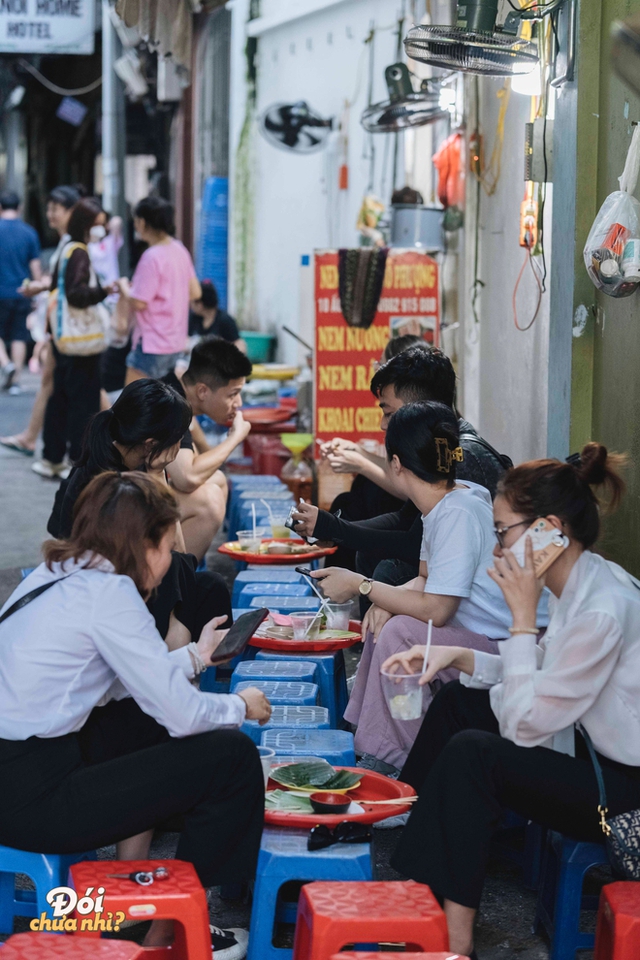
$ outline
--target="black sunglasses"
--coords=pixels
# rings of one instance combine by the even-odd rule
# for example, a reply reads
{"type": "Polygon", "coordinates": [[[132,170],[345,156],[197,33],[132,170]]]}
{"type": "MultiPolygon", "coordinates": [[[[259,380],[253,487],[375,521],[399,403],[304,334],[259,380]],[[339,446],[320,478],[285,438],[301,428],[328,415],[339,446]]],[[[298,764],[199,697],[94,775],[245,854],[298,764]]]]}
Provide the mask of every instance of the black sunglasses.
{"type": "Polygon", "coordinates": [[[324,824],[317,825],[310,830],[307,845],[308,851],[313,851],[323,849],[337,843],[367,843],[372,841],[372,832],[370,826],[354,821],[342,821],[332,830],[324,824]]]}
{"type": "Polygon", "coordinates": [[[501,548],[505,549],[504,538],[505,534],[511,529],[525,525],[529,526],[535,521],[531,520],[524,520],[513,524],[504,526],[494,526],[494,532],[499,544],[501,548]]]}

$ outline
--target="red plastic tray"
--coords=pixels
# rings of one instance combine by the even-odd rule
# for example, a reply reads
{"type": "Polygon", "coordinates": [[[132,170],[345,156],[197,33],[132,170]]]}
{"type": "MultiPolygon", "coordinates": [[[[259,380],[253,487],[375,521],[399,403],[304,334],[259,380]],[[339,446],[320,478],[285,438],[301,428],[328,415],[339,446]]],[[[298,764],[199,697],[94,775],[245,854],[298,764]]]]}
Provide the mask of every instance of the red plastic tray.
{"type": "MultiPolygon", "coordinates": [[[[231,544],[238,541],[225,542],[218,548],[218,552],[230,556],[237,561],[256,564],[270,565],[285,564],[297,564],[321,558],[337,552],[337,546],[323,548],[309,551],[309,553],[287,554],[282,555],[256,554],[231,548],[231,544]]],[[[263,538],[263,541],[290,543],[297,545],[305,543],[302,539],[292,538],[274,538],[263,538]]]]}
{"type": "Polygon", "coordinates": [[[265,426],[283,422],[288,420],[292,416],[292,411],[290,407],[280,407],[276,408],[262,407],[247,407],[242,409],[243,418],[248,422],[252,424],[265,426]]]}
{"type": "MultiPolygon", "coordinates": [[[[318,814],[314,812],[307,814],[272,811],[265,811],[265,823],[273,825],[310,828],[320,823],[333,827],[344,820],[371,823],[407,812],[412,805],[402,802],[403,797],[415,796],[414,788],[405,783],[390,779],[376,772],[350,767],[336,767],[337,770],[345,769],[363,776],[361,784],[348,793],[349,798],[365,807],[364,812],[360,814],[318,814]],[[396,799],[398,803],[368,806],[366,801],[396,799]]],[[[282,789],[281,785],[269,779],[267,790],[282,789]]]]}
{"type": "Polygon", "coordinates": [[[357,643],[361,640],[361,621],[350,621],[349,630],[358,633],[357,637],[341,639],[323,640],[308,640],[302,641],[291,638],[278,639],[255,636],[249,641],[249,645],[260,648],[285,653],[299,652],[303,653],[320,652],[329,653],[350,647],[357,643]]]}

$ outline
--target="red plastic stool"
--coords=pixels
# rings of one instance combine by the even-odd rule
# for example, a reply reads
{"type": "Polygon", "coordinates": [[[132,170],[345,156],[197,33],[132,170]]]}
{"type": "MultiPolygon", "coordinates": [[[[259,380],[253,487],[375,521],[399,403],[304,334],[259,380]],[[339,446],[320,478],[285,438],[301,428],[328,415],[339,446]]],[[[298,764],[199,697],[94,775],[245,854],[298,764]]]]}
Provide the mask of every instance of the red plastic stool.
{"type": "MultiPolygon", "coordinates": [[[[77,863],[70,868],[70,884],[81,898],[91,886],[95,897],[98,887],[105,887],[103,919],[110,913],[124,912],[127,919],[145,920],[170,919],[176,921],[175,940],[170,952],[171,960],[211,960],[211,941],[206,894],[191,863],[175,860],[163,861],[98,861],[77,863]],[[127,874],[137,871],[151,871],[160,866],[167,867],[170,877],[147,886],[142,886],[128,879],[111,878],[109,874],[127,874]]],[[[96,938],[100,936],[100,931],[79,930],[76,936],[96,938]]],[[[150,951],[145,950],[144,954],[150,957],[150,951]]]]}
{"type": "Polygon", "coordinates": [[[127,941],[115,940],[104,940],[97,943],[93,940],[80,939],[76,937],[34,932],[13,935],[7,940],[2,949],[2,960],[53,960],[58,957],[67,960],[139,960],[146,952],[138,944],[127,941]]]}
{"type": "Polygon", "coordinates": [[[450,952],[408,953],[404,952],[400,953],[392,952],[354,952],[348,951],[338,953],[333,955],[329,960],[469,960],[469,958],[458,954],[451,954],[450,952]]]}
{"type": "Polygon", "coordinates": [[[293,960],[327,960],[347,944],[391,942],[405,942],[408,947],[425,951],[446,951],[449,939],[445,916],[428,886],[411,881],[401,882],[323,882],[306,883],[300,894],[294,945],[293,960]]]}
{"type": "Polygon", "coordinates": [[[640,955],[640,882],[628,882],[620,881],[603,886],[601,893],[595,939],[594,960],[637,960],[640,955]]]}

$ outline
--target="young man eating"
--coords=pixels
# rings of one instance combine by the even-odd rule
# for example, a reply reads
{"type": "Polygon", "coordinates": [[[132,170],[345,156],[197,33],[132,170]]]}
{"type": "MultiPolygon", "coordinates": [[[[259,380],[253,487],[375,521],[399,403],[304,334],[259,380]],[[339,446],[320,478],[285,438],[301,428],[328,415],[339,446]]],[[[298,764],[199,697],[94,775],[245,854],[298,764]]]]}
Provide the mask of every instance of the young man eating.
{"type": "Polygon", "coordinates": [[[189,366],[180,380],[171,371],[162,380],[185,396],[191,406],[194,416],[205,415],[217,424],[228,428],[227,438],[211,450],[198,436],[202,432],[197,424],[192,428],[196,441],[189,430],[185,436],[176,458],[166,470],[181,511],[181,524],[187,551],[202,559],[221,524],[225,513],[227,493],[226,481],[220,469],[236,447],[244,441],[251,429],[241,414],[241,391],[252,369],[251,361],[233,344],[218,337],[206,337],[193,348],[189,366]]]}

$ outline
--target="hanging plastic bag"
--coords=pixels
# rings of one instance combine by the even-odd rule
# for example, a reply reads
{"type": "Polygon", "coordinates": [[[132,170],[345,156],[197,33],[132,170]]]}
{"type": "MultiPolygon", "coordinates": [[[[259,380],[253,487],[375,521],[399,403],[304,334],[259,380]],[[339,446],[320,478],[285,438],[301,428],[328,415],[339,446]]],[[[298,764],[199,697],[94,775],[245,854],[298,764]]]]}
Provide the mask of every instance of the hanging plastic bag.
{"type": "Polygon", "coordinates": [[[620,298],[632,295],[640,283],[640,202],[632,195],[636,187],[640,170],[640,126],[635,126],[623,173],[619,179],[620,189],[609,195],[601,206],[588,236],[584,251],[584,259],[587,270],[596,288],[611,297],[620,298]]]}

